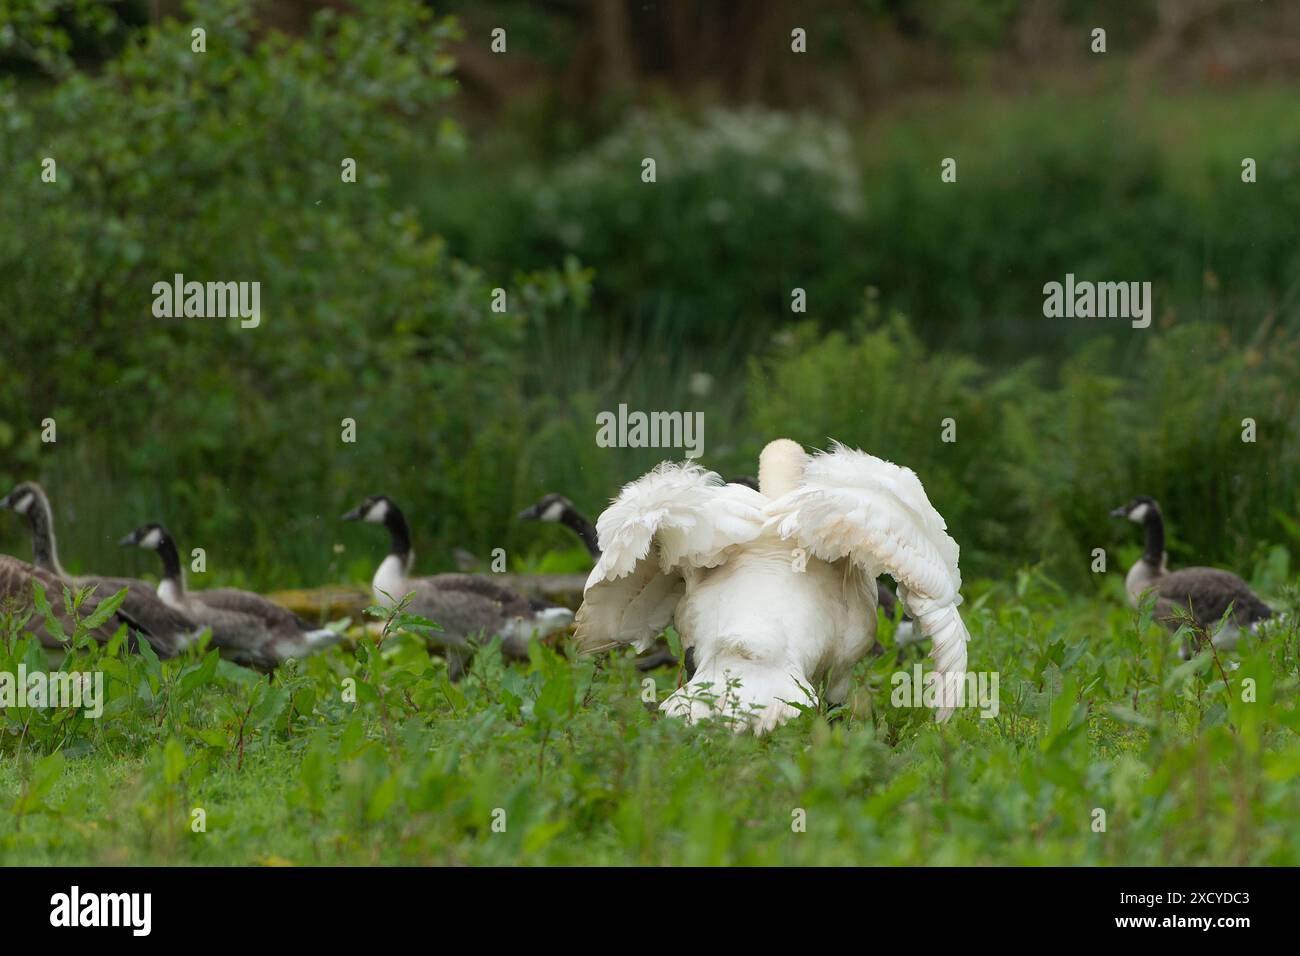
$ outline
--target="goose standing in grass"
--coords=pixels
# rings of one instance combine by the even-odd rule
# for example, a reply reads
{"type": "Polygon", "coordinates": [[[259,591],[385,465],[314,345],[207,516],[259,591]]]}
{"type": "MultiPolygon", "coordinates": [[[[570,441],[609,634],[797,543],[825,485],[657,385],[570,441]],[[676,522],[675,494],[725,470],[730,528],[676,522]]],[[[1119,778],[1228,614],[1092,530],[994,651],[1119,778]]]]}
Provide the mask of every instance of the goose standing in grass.
{"type": "Polygon", "coordinates": [[[289,658],[301,658],[340,641],[341,636],[328,628],[312,628],[287,609],[255,593],[231,588],[223,588],[192,592],[187,590],[176,544],[162,524],[150,523],[140,527],[123,538],[118,544],[156,551],[161,560],[164,572],[156,591],[162,602],[212,631],[212,645],[218,648],[223,657],[236,663],[270,671],[289,658]]]}
{"type": "Polygon", "coordinates": [[[899,585],[900,598],[932,642],[941,721],[962,701],[969,635],[956,609],[960,601],[959,550],[913,471],[837,444],[828,452],[809,456],[798,443],[781,438],[766,445],[759,459],[759,491],[728,483],[694,463],[665,463],[626,487],[597,523],[602,556],[589,578],[577,620],[576,641],[590,652],[622,643],[645,647],[670,623],[697,655],[695,677],[661,704],[661,710],[693,720],[719,715],[738,729],[769,730],[796,715],[800,706],[843,703],[850,693],[852,668],[871,649],[876,633],[877,575],[888,572],[899,585]]]}
{"type": "Polygon", "coordinates": [[[181,611],[168,606],[146,582],[137,579],[91,575],[72,576],[65,572],[59,561],[51,507],[44,489],[36,482],[22,482],[0,501],[0,506],[28,518],[31,532],[35,565],[76,589],[93,588],[93,596],[101,601],[126,587],[127,593],[117,613],[130,624],[133,631],[145,636],[154,652],[161,658],[173,657],[199,637],[201,626],[181,611]]]}
{"type": "MultiPolygon", "coordinates": [[[[1261,600],[1241,577],[1229,571],[1206,567],[1193,567],[1168,571],[1163,517],[1157,502],[1149,496],[1137,496],[1127,504],[1113,510],[1110,516],[1126,518],[1144,528],[1144,551],[1126,575],[1125,586],[1130,603],[1137,608],[1146,593],[1153,592],[1156,598],[1155,618],[1174,631],[1179,625],[1177,607],[1185,608],[1198,628],[1208,633],[1217,627],[1231,606],[1231,614],[1223,628],[1213,635],[1212,642],[1215,647],[1231,648],[1235,646],[1243,629],[1254,632],[1259,623],[1274,616],[1272,609],[1261,600]]],[[[1181,652],[1184,659],[1190,658],[1193,648],[1185,642],[1181,652]]]]}
{"type": "MultiPolygon", "coordinates": [[[[66,640],[73,636],[75,628],[74,616],[64,601],[64,582],[54,573],[6,555],[0,555],[0,613],[14,612],[27,620],[19,630],[35,635],[45,649],[62,650],[66,648],[66,640]],[[33,582],[42,585],[53,616],[64,632],[63,639],[49,630],[44,615],[36,610],[33,582]]],[[[128,646],[134,649],[137,645],[132,623],[122,616],[119,611],[98,626],[88,630],[89,635],[100,644],[107,643],[124,624],[128,629],[128,646]]],[[[77,611],[77,617],[84,621],[97,610],[102,600],[112,597],[112,593],[88,596],[77,611]]]]}
{"type": "Polygon", "coordinates": [[[391,609],[409,593],[415,595],[406,610],[436,622],[442,629],[430,637],[446,650],[451,680],[460,679],[472,650],[470,638],[501,636],[503,654],[512,659],[526,659],[529,639],[535,635],[540,639],[567,628],[573,619],[573,611],[544,601],[531,600],[482,576],[454,573],[410,578],[413,555],[409,526],[402,511],[385,494],[367,497],[360,505],[341,517],[385,526],[390,535],[390,548],[371,581],[376,604],[391,609]]]}

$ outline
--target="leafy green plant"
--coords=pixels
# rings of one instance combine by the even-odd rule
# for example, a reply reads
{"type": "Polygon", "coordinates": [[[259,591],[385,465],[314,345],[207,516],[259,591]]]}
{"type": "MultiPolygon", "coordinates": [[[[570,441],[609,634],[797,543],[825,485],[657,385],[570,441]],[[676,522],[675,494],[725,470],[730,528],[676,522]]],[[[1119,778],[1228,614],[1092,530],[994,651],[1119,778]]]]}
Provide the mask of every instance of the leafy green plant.
{"type": "MultiPolygon", "coordinates": [[[[1265,637],[1247,638],[1237,651],[1178,658],[1182,636],[1153,621],[1150,605],[1131,611],[1117,595],[1089,598],[1072,595],[1038,566],[1026,566],[1006,581],[970,580],[966,586],[971,670],[1000,673],[998,713],[983,719],[969,707],[941,726],[926,709],[894,706],[890,692],[894,653],[860,663],[851,704],[828,716],[810,710],[764,739],[663,717],[642,698],[647,676],[659,701],[678,686],[674,674],[641,675],[629,658],[571,659],[535,643],[528,664],[508,665],[486,647],[454,687],[421,634],[394,623],[382,642],[362,639],[354,656],[338,647],[268,678],[219,663],[201,650],[172,662],[102,651],[132,677],[113,681],[103,719],[83,721],[70,735],[28,735],[18,773],[0,777],[0,853],[7,862],[383,863],[1038,864],[1294,863],[1299,768],[1296,661],[1300,636],[1293,618],[1265,637]],[[205,810],[206,830],[192,829],[194,808],[205,810]],[[802,810],[805,830],[792,830],[793,812],[802,810]],[[356,678],[358,694],[344,694],[346,679],[356,678]]],[[[4,667],[31,647],[19,628],[3,641],[4,667]]],[[[4,737],[8,753],[16,730],[9,712],[4,737]]]]}

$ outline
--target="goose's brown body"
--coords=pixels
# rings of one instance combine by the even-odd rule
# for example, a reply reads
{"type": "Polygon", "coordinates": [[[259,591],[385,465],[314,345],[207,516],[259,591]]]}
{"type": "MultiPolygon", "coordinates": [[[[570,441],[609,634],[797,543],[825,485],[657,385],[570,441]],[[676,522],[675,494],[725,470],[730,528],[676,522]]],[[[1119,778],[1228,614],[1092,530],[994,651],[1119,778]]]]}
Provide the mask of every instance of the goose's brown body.
{"type": "Polygon", "coordinates": [[[193,620],[163,603],[149,584],[138,579],[92,575],[69,575],[62,567],[59,561],[51,507],[44,489],[36,482],[22,482],[0,502],[0,507],[9,508],[27,517],[30,527],[35,566],[59,582],[60,590],[64,583],[77,592],[90,587],[94,597],[100,601],[126,588],[127,593],[116,614],[130,625],[133,631],[145,637],[158,657],[167,658],[175,656],[196,637],[199,627],[193,620]]]}
{"type": "MultiPolygon", "coordinates": [[[[11,611],[28,617],[20,630],[35,635],[44,647],[52,649],[64,648],[65,643],[49,630],[44,616],[36,610],[33,582],[42,585],[53,615],[69,639],[73,635],[76,624],[72,610],[66,606],[63,593],[64,583],[53,573],[7,555],[0,555],[0,611],[11,611]]],[[[119,614],[115,614],[104,624],[90,631],[90,636],[100,643],[107,643],[121,627],[130,623],[119,614]]],[[[75,615],[83,620],[93,614],[103,599],[110,597],[113,591],[103,595],[93,594],[85,600],[75,615]]],[[[132,634],[130,641],[133,647],[136,638],[132,634]]]]}
{"type": "MultiPolygon", "coordinates": [[[[1125,588],[1131,605],[1137,608],[1148,593],[1155,596],[1154,617],[1171,630],[1176,630],[1187,616],[1203,631],[1211,632],[1227,617],[1227,625],[1213,637],[1216,646],[1232,646],[1241,630],[1248,630],[1274,615],[1272,609],[1258,597],[1241,577],[1229,571],[1207,567],[1192,567],[1170,572],[1167,567],[1167,556],[1164,551],[1165,533],[1162,513],[1155,499],[1141,495],[1126,505],[1112,511],[1112,517],[1124,517],[1142,526],[1144,531],[1144,552],[1126,575],[1125,588]]],[[[1190,656],[1191,647],[1183,647],[1184,656],[1190,656]]]]}

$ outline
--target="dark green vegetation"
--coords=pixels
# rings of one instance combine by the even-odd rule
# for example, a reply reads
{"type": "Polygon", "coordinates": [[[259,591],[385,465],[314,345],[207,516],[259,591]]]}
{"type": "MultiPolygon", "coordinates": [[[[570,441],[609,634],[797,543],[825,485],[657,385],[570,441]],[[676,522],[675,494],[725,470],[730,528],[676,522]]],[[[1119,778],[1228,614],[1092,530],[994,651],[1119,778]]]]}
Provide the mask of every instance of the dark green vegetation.
{"type": "MultiPolygon", "coordinates": [[[[1244,654],[1238,671],[1207,653],[1184,665],[1166,631],[1118,605],[1068,599],[1043,576],[1026,572],[1014,584],[968,588],[972,670],[999,670],[1000,714],[985,720],[967,709],[939,728],[926,711],[891,705],[892,653],[860,667],[853,704],[829,715],[807,714],[766,738],[736,737],[723,727],[693,727],[647,712],[638,673],[626,659],[571,661],[535,644],[531,664],[506,667],[492,650],[479,654],[467,680],[453,687],[419,640],[395,626],[379,651],[367,637],[353,655],[337,648],[267,680],[207,657],[164,662],[90,650],[69,658],[64,668],[106,671],[109,703],[101,720],[86,720],[69,711],[8,711],[0,735],[9,772],[0,777],[0,863],[392,863],[1243,864],[1295,864],[1300,858],[1300,750],[1296,671],[1300,646],[1294,626],[1244,654]],[[791,829],[798,809],[806,812],[806,833],[791,829]],[[204,810],[206,831],[194,832],[195,809],[204,810]],[[352,679],[356,704],[344,700],[352,679]]],[[[39,667],[39,654],[7,627],[0,670],[39,667]]],[[[657,700],[676,686],[673,674],[657,672],[657,700]]]]}
{"type": "MultiPolygon", "coordinates": [[[[1159,497],[1172,521],[1174,562],[1257,562],[1262,541],[1298,548],[1297,336],[1300,129],[1287,90],[1179,97],[1047,94],[1013,103],[966,98],[863,126],[757,110],[636,114],[598,143],[540,153],[501,130],[470,147],[441,109],[453,91],[443,42],[456,28],[409,3],[366,3],[361,20],[321,15],[304,38],[250,33],[240,1],[207,22],[208,53],[192,55],[187,24],[144,31],[98,71],[67,69],[57,85],[7,91],[0,166],[12,172],[0,194],[0,285],[7,315],[0,365],[0,483],[37,476],[51,488],[70,567],[121,568],[113,540],[143,520],[167,520],[185,547],[206,546],[219,577],[270,588],[366,576],[375,550],[334,518],[356,496],[383,490],[408,506],[426,568],[448,567],[451,549],[529,551],[566,543],[557,528],[515,527],[510,517],[542,491],[563,490],[590,513],[663,453],[596,449],[594,413],[617,407],[704,410],[707,465],[744,475],[764,441],[780,433],[817,446],[834,437],[916,467],[977,572],[1047,559],[1061,578],[1082,585],[1090,549],[1129,540],[1104,513],[1138,491],[1159,497]],[[1156,321],[1143,332],[1116,320],[1044,319],[1041,286],[1070,271],[1096,279],[1153,281],[1156,321]],[[251,331],[218,319],[154,319],[152,284],[180,272],[190,278],[261,281],[262,325],[251,331]],[[658,183],[640,183],[640,156],[658,156],[658,183]],[[938,181],[942,156],[959,157],[957,184],[938,181]],[[1240,182],[1241,154],[1258,159],[1259,183],[1240,182]],[[807,315],[789,313],[791,288],[807,289],[807,315]],[[43,156],[57,158],[58,183],[39,181],[43,156]],[[939,442],[942,418],[957,420],[957,443],[939,442]],[[358,182],[341,182],[343,158],[358,160],[358,182]],[[39,441],[44,418],[57,422],[58,444],[39,441]],[[488,308],[496,286],[507,290],[506,314],[488,308]],[[341,442],[342,419],[356,419],[357,443],[341,442]],[[1256,444],[1239,440],[1245,417],[1258,423],[1256,444]],[[689,387],[696,372],[712,376],[707,394],[689,387]]],[[[19,527],[4,523],[0,548],[24,555],[19,527]]]]}
{"type": "MultiPolygon", "coordinates": [[[[664,100],[583,126],[517,113],[473,136],[449,117],[459,105],[446,44],[457,28],[406,0],[356,2],[356,18],[322,14],[302,37],[254,30],[242,0],[204,4],[208,53],[191,55],[188,21],[120,36],[88,10],[77,47],[97,55],[74,64],[51,24],[22,23],[44,67],[0,82],[0,492],[29,477],[49,488],[69,570],[155,572],[148,556],[122,553],[113,542],[144,520],[161,520],[209,558],[202,585],[274,587],[368,580],[383,544],[336,517],[367,493],[391,494],[413,521],[420,570],[450,568],[452,548],[507,548],[513,569],[581,570],[588,560],[562,529],[512,521],[541,492],[562,490],[590,514],[666,453],[595,447],[595,413],[618,407],[705,411],[705,463],[726,474],[752,474],[761,444],[781,434],[818,447],[831,437],[916,468],[963,551],[973,670],[1001,671],[1002,715],[995,721],[962,714],[946,729],[888,705],[889,658],[861,667],[856,713],[831,725],[811,715],[762,742],[655,719],[640,702],[638,676],[626,662],[572,663],[541,649],[529,668],[504,668],[488,653],[459,688],[405,635],[386,654],[334,652],[267,681],[204,658],[164,664],[112,655],[102,663],[114,696],[104,720],[9,710],[1,737],[0,848],[3,862],[517,862],[1300,862],[1295,630],[1245,654],[1226,686],[1212,660],[1182,667],[1159,632],[1123,609],[1118,575],[1139,550],[1134,528],[1105,515],[1136,492],[1159,497],[1170,522],[1170,563],[1234,566],[1275,606],[1285,606],[1300,542],[1300,123],[1289,86],[1164,90],[1159,83],[1049,86],[1016,98],[974,91],[894,105],[869,120],[828,119],[829,110],[728,109],[664,100]],[[1041,288],[1069,272],[1091,280],[1152,281],[1156,319],[1146,331],[1116,320],[1044,319],[1041,288]],[[190,279],[261,281],[262,323],[152,317],[152,284],[180,272],[190,279]],[[191,807],[208,809],[208,833],[188,832],[191,807]],[[940,183],[939,161],[958,159],[958,182],[940,183]],[[1108,549],[1110,574],[1089,573],[1097,547],[1108,549]],[[1241,183],[1242,157],[1258,160],[1258,183],[1241,183]],[[807,290],[808,313],[790,314],[792,288],[807,290]],[[793,808],[808,810],[808,833],[789,832],[793,808]],[[645,155],[658,159],[657,183],[639,181],[645,155]],[[58,160],[57,183],[40,181],[43,157],[58,160]],[[1094,806],[1108,812],[1107,834],[1091,833],[1094,806]],[[344,157],[357,160],[357,183],[340,181],[344,157]],[[507,833],[490,831],[494,808],[507,809],[507,833]],[[357,705],[342,701],[345,677],[357,678],[357,705]],[[357,443],[341,442],[342,419],[356,420],[357,443]],[[507,312],[489,309],[494,288],[507,290],[507,312]],[[43,419],[56,421],[57,443],[40,442],[43,419]],[[940,441],[942,419],[955,419],[957,442],[940,441]],[[1241,701],[1245,678],[1258,680],[1256,703],[1241,701]]],[[[25,527],[0,514],[0,552],[29,556],[25,527]]],[[[0,670],[38,660],[11,625],[0,670]]]]}

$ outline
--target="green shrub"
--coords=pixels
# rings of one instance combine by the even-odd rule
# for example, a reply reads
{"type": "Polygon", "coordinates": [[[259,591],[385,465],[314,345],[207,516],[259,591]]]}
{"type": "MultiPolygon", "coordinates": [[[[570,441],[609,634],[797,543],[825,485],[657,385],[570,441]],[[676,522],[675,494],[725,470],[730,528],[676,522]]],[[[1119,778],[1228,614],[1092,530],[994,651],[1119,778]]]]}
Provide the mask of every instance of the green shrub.
{"type": "Polygon", "coordinates": [[[1145,116],[1098,114],[1102,107],[1065,98],[1021,105],[1014,117],[980,116],[988,125],[977,133],[942,129],[907,137],[905,126],[869,173],[868,211],[853,255],[864,280],[880,287],[882,302],[912,315],[927,342],[972,351],[999,365],[1037,354],[1058,365],[1093,338],[1109,334],[1107,322],[1088,320],[1043,321],[1043,285],[1072,273],[1081,279],[1152,282],[1156,320],[1211,319],[1248,334],[1271,312],[1296,327],[1300,257],[1283,226],[1298,213],[1293,156],[1300,141],[1284,130],[1251,145],[1263,169],[1258,184],[1242,184],[1240,158],[1221,158],[1219,141],[1162,143],[1145,116]],[[938,156],[958,158],[958,182],[940,182],[938,156]]]}
{"type": "Polygon", "coordinates": [[[958,354],[927,349],[899,316],[884,323],[870,311],[856,331],[819,334],[807,327],[788,332],[769,358],[752,361],[749,379],[750,432],[764,440],[783,435],[820,448],[832,437],[914,469],[963,549],[963,567],[992,577],[1011,564],[1049,563],[1056,574],[1075,587],[1089,581],[1093,548],[1130,555],[1137,543],[1132,527],[1108,518],[1109,511],[1139,493],[1157,497],[1169,518],[1171,564],[1223,564],[1249,570],[1277,542],[1300,547],[1294,517],[1300,505],[1300,396],[1288,383],[1300,380],[1300,340],[1283,330],[1243,345],[1222,328],[1196,323],[1142,333],[1134,373],[1122,373],[1115,341],[1099,339],[1063,367],[1053,385],[1044,385],[1034,363],[995,373],[958,354]],[[942,442],[942,419],[954,419],[956,442],[942,442]],[[1243,442],[1243,420],[1254,419],[1257,441],[1243,442]]]}
{"type": "Polygon", "coordinates": [[[883,322],[873,308],[853,332],[834,331],[819,337],[811,325],[781,333],[772,356],[750,362],[749,405],[753,431],[765,439],[788,436],[810,447],[826,448],[831,438],[914,469],[921,478],[933,503],[947,521],[951,533],[963,546],[963,561],[992,567],[999,553],[1011,548],[1021,555],[1012,536],[1021,512],[1008,484],[1003,455],[1002,413],[1004,404],[1032,400],[1035,390],[1024,373],[993,375],[967,356],[930,352],[900,315],[883,322]],[[946,419],[955,423],[955,441],[944,441],[946,419]]]}
{"type": "Polygon", "coordinates": [[[1153,282],[1158,317],[1212,320],[1249,331],[1270,311],[1294,328],[1300,291],[1300,257],[1287,225],[1300,213],[1296,133],[1285,124],[1259,125],[1284,107],[1285,98],[1263,91],[1226,102],[1209,97],[1163,98],[1131,105],[1109,91],[1091,98],[1053,91],[1011,102],[978,95],[881,119],[862,129],[840,120],[716,108],[688,118],[665,111],[635,114],[601,141],[546,158],[514,126],[499,132],[461,166],[441,170],[458,189],[421,190],[417,200],[426,218],[485,264],[538,268],[571,253],[594,270],[597,311],[622,328],[647,323],[672,329],[681,349],[751,339],[773,326],[812,317],[831,328],[857,313],[864,288],[876,287],[881,305],[907,313],[925,342],[970,351],[999,366],[1036,354],[1056,364],[1108,328],[1097,321],[1042,322],[1042,286],[1071,272],[1083,279],[1153,282]],[[1241,183],[1241,153],[1258,159],[1259,182],[1241,183]],[[808,290],[808,316],[791,313],[790,291],[808,290]],[[656,158],[658,182],[641,183],[641,160],[656,158]],[[940,161],[957,159],[957,182],[941,182],[940,161]],[[517,183],[503,196],[498,183],[514,174],[517,183]],[[1187,136],[1199,122],[1215,135],[1187,136]]]}
{"type": "Polygon", "coordinates": [[[606,139],[552,169],[533,169],[520,176],[510,213],[494,220],[502,231],[489,254],[504,261],[541,265],[571,253],[596,269],[598,301],[616,305],[625,322],[661,322],[681,341],[729,341],[742,329],[747,336],[790,315],[792,289],[805,288],[811,314],[835,314],[854,307],[861,289],[843,252],[852,245],[852,225],[863,213],[863,187],[851,142],[843,127],[809,117],[755,110],[708,110],[695,119],[668,113],[637,113],[606,139]],[[642,161],[655,159],[656,182],[642,182],[642,161]]]}
{"type": "MultiPolygon", "coordinates": [[[[267,563],[292,563],[309,579],[324,572],[341,507],[378,490],[407,502],[422,537],[476,543],[503,534],[510,502],[485,505],[528,415],[519,388],[526,325],[577,288],[564,277],[494,281],[451,257],[387,191],[386,168],[437,147],[421,122],[451,90],[444,44],[453,28],[409,0],[362,3],[360,19],[323,11],[302,39],[257,31],[244,1],[205,7],[207,54],[191,54],[189,25],[169,22],[147,31],[97,74],[72,72],[49,90],[6,91],[0,167],[21,170],[0,193],[0,263],[6,312],[4,349],[0,356],[0,481],[39,475],[51,485],[72,563],[118,564],[111,542],[133,524],[154,518],[172,523],[180,541],[214,551],[214,567],[265,577],[267,563]],[[260,281],[262,324],[243,330],[233,318],[155,319],[152,287],[177,273],[196,280],[260,281]],[[492,287],[506,284],[516,305],[504,314],[489,309],[492,287]],[[57,159],[57,182],[40,182],[40,158],[57,159]],[[41,444],[40,421],[55,418],[58,443],[41,444]],[[357,443],[340,442],[344,418],[356,420],[357,443]],[[341,180],[345,156],[359,164],[356,183],[341,180]]],[[[8,520],[0,534],[23,537],[8,520]]]]}
{"type": "Polygon", "coordinates": [[[1135,530],[1120,521],[1107,526],[1104,515],[1136,494],[1150,494],[1160,502],[1168,518],[1170,564],[1226,564],[1247,571],[1273,541],[1300,545],[1290,519],[1300,508],[1300,396],[1290,383],[1300,380],[1300,338],[1279,330],[1243,344],[1221,327],[1191,323],[1147,335],[1132,374],[1118,374],[1115,342],[1099,340],[1062,368],[1058,387],[1045,392],[1036,406],[1019,408],[1008,419],[1008,453],[1015,469],[1015,485],[1030,518],[1022,530],[1027,540],[1060,541],[1063,552],[1084,569],[1092,548],[1138,544],[1135,530]],[[1244,418],[1254,421],[1255,442],[1243,441],[1244,418]]]}
{"type": "MultiPolygon", "coordinates": [[[[894,700],[894,653],[859,663],[848,706],[813,710],[761,739],[714,723],[691,726],[646,710],[643,680],[650,678],[660,700],[677,686],[673,672],[642,674],[628,657],[577,658],[534,644],[526,664],[506,665],[491,648],[477,654],[467,678],[453,686],[422,638],[405,631],[399,614],[381,649],[370,636],[261,676],[195,650],[165,661],[90,642],[63,662],[69,673],[103,671],[104,715],[93,720],[77,709],[0,706],[0,855],[7,864],[334,864],[1159,865],[1295,865],[1300,840],[1296,620],[1233,653],[1240,669],[1219,668],[1207,653],[1185,664],[1177,657],[1177,638],[1113,597],[1073,597],[1041,572],[1004,573],[1000,582],[966,581],[971,670],[998,673],[997,713],[961,709],[947,725],[894,700]],[[791,832],[795,809],[806,812],[807,831],[791,832]],[[207,827],[195,833],[192,809],[203,808],[207,827]],[[1104,836],[1093,830],[1097,807],[1106,811],[1104,836]],[[356,702],[339,693],[350,679],[356,702]]],[[[0,608],[0,672],[49,670],[42,649],[0,608]]]]}

